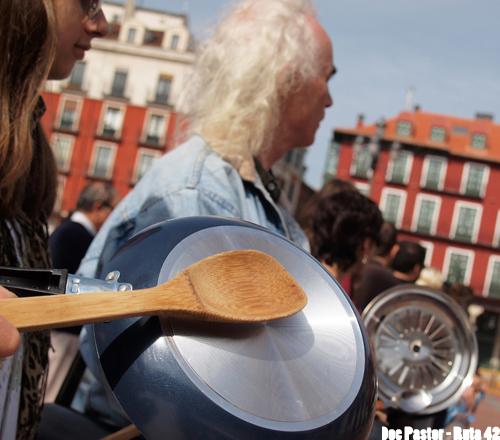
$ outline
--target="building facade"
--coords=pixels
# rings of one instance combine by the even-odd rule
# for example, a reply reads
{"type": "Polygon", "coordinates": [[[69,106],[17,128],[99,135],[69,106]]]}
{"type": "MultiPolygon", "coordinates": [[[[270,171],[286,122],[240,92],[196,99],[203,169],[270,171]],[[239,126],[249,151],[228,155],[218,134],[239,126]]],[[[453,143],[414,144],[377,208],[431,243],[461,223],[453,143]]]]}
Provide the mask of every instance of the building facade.
{"type": "MultiPolygon", "coordinates": [[[[48,82],[43,95],[48,108],[42,123],[57,160],[59,171],[58,196],[54,212],[57,216],[64,216],[74,208],[80,191],[91,180],[111,181],[122,198],[132,188],[157,158],[174,147],[187,128],[176,111],[177,97],[187,82],[194,60],[194,41],[189,29],[187,15],[136,7],[134,0],[127,0],[125,4],[106,1],[102,6],[109,23],[109,32],[106,38],[93,40],[93,49],[87,53],[84,61],[77,63],[69,79],[56,82],[48,82]]],[[[298,150],[291,153],[276,165],[276,174],[290,203],[290,208],[293,212],[297,206],[304,170],[304,150],[298,150]]]]}
{"type": "Polygon", "coordinates": [[[426,264],[441,270],[448,282],[459,282],[469,286],[480,295],[500,298],[500,127],[489,114],[478,114],[474,120],[424,112],[416,107],[415,111],[402,112],[394,118],[366,126],[361,117],[356,127],[335,129],[325,169],[325,180],[334,176],[354,181],[358,188],[378,203],[386,219],[396,225],[401,239],[417,240],[427,248],[426,264]]]}
{"type": "Polygon", "coordinates": [[[48,82],[43,95],[47,105],[47,112],[42,122],[55,154],[59,170],[58,197],[55,212],[64,215],[74,207],[81,190],[89,180],[102,180],[112,182],[121,197],[125,195],[148,169],[154,160],[174,146],[178,120],[175,104],[180,91],[189,74],[194,60],[193,43],[185,15],[158,11],[135,6],[134,1],[128,0],[126,4],[104,2],[103,9],[109,22],[109,33],[106,38],[93,40],[93,50],[87,53],[84,61],[77,63],[69,79],[62,82],[48,82]]]}

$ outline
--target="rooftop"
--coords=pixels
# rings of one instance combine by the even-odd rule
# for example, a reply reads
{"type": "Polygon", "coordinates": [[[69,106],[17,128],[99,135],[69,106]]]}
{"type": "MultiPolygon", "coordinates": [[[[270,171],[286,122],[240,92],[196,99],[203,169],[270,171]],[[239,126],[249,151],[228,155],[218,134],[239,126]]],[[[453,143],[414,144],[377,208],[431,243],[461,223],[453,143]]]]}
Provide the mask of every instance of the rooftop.
{"type": "MultiPolygon", "coordinates": [[[[478,114],[475,119],[468,119],[422,111],[418,108],[413,111],[403,111],[396,116],[385,121],[385,127],[382,140],[391,141],[398,141],[402,144],[425,147],[464,157],[491,162],[500,162],[500,124],[495,123],[491,115],[483,114],[478,114]]],[[[361,119],[355,128],[337,128],[334,132],[356,136],[373,136],[377,128],[375,124],[365,125],[361,119]]]]}

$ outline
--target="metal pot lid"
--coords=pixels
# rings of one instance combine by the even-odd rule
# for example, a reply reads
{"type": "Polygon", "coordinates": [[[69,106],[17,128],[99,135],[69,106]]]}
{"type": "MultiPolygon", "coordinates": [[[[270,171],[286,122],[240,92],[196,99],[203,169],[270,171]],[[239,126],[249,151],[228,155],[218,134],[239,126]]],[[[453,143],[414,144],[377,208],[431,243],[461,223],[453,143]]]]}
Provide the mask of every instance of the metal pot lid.
{"type": "Polygon", "coordinates": [[[288,240],[252,224],[227,219],[201,218],[166,222],[133,239],[103,269],[120,269],[123,281],[131,282],[136,288],[159,284],[171,278],[188,266],[206,257],[223,251],[239,249],[256,249],[274,256],[296,279],[308,296],[308,304],[301,312],[287,319],[254,325],[242,325],[180,321],[162,319],[158,328],[143,319],[123,320],[95,326],[96,344],[103,370],[113,392],[130,418],[148,438],[176,438],[181,430],[185,438],[200,438],[211,433],[219,438],[263,438],[269,435],[274,438],[281,433],[295,434],[314,432],[313,438],[330,437],[334,431],[339,439],[364,438],[372,423],[375,383],[368,345],[359,317],[338,284],[316,260],[288,240]],[[175,242],[165,246],[166,251],[158,269],[145,261],[145,256],[157,258],[164,238],[175,242]],[[156,273],[156,278],[150,281],[151,273],[156,273]],[[204,226],[192,226],[197,222],[204,226]]]}
{"type": "Polygon", "coordinates": [[[465,388],[470,384],[477,366],[478,352],[476,338],[465,313],[459,305],[447,295],[429,288],[409,284],[395,287],[379,295],[368,305],[363,313],[363,317],[374,352],[379,382],[379,394],[386,405],[411,413],[420,414],[432,414],[453,405],[461,396],[465,388]]]}
{"type": "Polygon", "coordinates": [[[301,313],[286,319],[254,326],[202,326],[208,331],[194,336],[183,323],[178,322],[165,325],[167,342],[180,366],[198,388],[215,403],[222,406],[228,411],[257,425],[277,429],[313,429],[339,416],[351,405],[359,390],[364,370],[364,352],[361,334],[351,307],[333,279],[314,259],[305,257],[304,253],[276,236],[260,231],[223,226],[197,232],[180,242],[167,257],[159,275],[159,283],[165,282],[190,265],[214,253],[234,249],[257,249],[273,256],[294,276],[308,295],[308,304],[301,313]]]}

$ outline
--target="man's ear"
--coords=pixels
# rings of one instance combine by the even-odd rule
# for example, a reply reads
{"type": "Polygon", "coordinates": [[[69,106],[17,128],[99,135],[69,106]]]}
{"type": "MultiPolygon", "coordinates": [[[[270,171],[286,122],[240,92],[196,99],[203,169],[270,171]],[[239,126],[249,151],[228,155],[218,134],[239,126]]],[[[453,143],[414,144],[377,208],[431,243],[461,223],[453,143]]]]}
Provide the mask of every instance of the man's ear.
{"type": "Polygon", "coordinates": [[[104,204],[100,201],[95,201],[94,203],[93,201],[91,212],[99,212],[103,205],[104,204]]]}

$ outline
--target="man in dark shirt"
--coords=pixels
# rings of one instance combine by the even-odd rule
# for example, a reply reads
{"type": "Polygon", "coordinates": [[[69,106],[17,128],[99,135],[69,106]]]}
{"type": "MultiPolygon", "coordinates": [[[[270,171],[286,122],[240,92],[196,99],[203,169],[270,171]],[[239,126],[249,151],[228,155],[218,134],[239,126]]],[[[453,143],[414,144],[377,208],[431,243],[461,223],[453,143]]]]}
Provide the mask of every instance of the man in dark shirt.
{"type": "MultiPolygon", "coordinates": [[[[49,247],[54,268],[67,269],[71,273],[76,273],[81,262],[96,233],[109,215],[116,203],[116,192],[110,184],[99,182],[94,182],[87,185],[80,193],[76,208],[70,217],[61,223],[49,238],[49,247]]],[[[53,402],[57,396],[62,383],[78,351],[79,345],[78,336],[81,326],[62,329],[51,332],[51,341],[53,348],[49,353],[50,364],[45,397],[45,402],[53,402]]]]}
{"type": "Polygon", "coordinates": [[[87,185],[82,191],[77,202],[76,210],[72,214],[67,220],[63,221],[50,237],[49,242],[51,256],[54,267],[67,269],[71,273],[76,273],[81,261],[85,254],[93,238],[108,216],[111,212],[116,202],[116,192],[110,184],[99,182],[94,182],[87,185]]]}
{"type": "Polygon", "coordinates": [[[374,256],[364,265],[358,286],[353,293],[353,301],[360,313],[373,298],[383,291],[400,283],[394,276],[390,268],[392,261],[399,249],[397,241],[397,230],[391,223],[385,222],[381,226],[379,244],[375,249],[374,256]]]}

